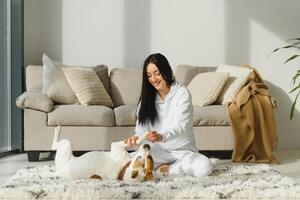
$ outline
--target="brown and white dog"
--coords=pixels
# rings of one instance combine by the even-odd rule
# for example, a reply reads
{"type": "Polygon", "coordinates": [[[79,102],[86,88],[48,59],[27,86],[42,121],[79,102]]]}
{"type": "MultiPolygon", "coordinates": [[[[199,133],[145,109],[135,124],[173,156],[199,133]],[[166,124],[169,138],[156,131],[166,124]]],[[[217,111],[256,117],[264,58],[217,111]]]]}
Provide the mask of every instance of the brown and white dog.
{"type": "MultiPolygon", "coordinates": [[[[61,130],[59,125],[55,130],[52,146],[52,150],[56,150],[55,161],[56,168],[59,175],[74,178],[100,178],[104,180],[111,179],[115,179],[130,181],[145,181],[154,179],[153,172],[154,165],[150,146],[147,144],[141,145],[136,155],[131,159],[126,149],[129,146],[123,141],[111,143],[111,151],[109,152],[92,151],[82,155],[83,156],[77,157],[73,156],[71,144],[69,140],[65,139],[58,141],[58,137],[61,130]]],[[[138,145],[142,144],[146,137],[146,133],[136,141],[138,145]]]]}

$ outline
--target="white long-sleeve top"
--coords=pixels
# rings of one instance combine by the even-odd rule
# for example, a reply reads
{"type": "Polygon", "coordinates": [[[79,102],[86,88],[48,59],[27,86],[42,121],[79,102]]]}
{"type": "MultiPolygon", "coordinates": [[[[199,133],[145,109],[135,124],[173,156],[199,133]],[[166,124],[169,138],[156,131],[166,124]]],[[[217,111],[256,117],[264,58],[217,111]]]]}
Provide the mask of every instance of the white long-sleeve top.
{"type": "MultiPolygon", "coordinates": [[[[138,119],[136,122],[136,126],[135,131],[137,136],[142,136],[147,130],[156,131],[161,134],[163,138],[162,142],[154,143],[161,148],[170,151],[180,149],[185,149],[189,150],[196,151],[195,143],[193,133],[193,108],[192,103],[191,96],[187,88],[180,84],[175,82],[171,86],[169,92],[163,101],[157,93],[156,96],[155,105],[157,110],[158,116],[158,121],[153,124],[149,123],[143,125],[139,124],[138,119]]],[[[139,111],[140,106],[138,106],[139,111]]]]}

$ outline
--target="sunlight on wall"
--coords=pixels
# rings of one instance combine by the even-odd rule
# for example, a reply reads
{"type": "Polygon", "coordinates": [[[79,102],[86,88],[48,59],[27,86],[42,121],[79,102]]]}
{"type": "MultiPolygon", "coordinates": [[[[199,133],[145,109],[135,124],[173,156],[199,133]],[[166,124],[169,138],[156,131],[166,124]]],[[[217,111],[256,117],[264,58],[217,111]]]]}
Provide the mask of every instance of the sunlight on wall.
{"type": "Polygon", "coordinates": [[[90,0],[89,3],[83,3],[79,0],[64,0],[62,3],[62,55],[63,60],[62,61],[70,65],[90,65],[108,63],[110,60],[107,54],[113,54],[112,46],[113,40],[112,35],[113,19],[112,14],[107,8],[112,8],[112,2],[108,1],[104,1],[90,0]],[[100,38],[106,38],[104,39],[98,39],[100,38]]]}
{"type": "Polygon", "coordinates": [[[271,94],[278,102],[278,109],[275,110],[278,132],[279,146],[285,148],[289,148],[289,146],[297,146],[298,142],[296,138],[299,138],[297,131],[299,125],[298,122],[300,106],[298,102],[296,107],[293,120],[289,120],[290,108],[296,94],[289,94],[288,92],[291,88],[291,80],[296,71],[299,66],[295,61],[287,64],[283,64],[288,57],[297,53],[296,51],[290,50],[284,50],[270,54],[275,49],[287,45],[287,42],[255,20],[249,20],[249,35],[250,39],[249,46],[249,57],[250,61],[259,71],[269,88],[271,94]],[[287,138],[295,138],[296,140],[290,140],[287,138]]]}
{"type": "Polygon", "coordinates": [[[249,45],[250,53],[249,57],[251,63],[255,64],[259,69],[263,76],[263,78],[280,87],[287,90],[290,88],[290,80],[286,77],[292,77],[297,67],[292,65],[283,65],[283,63],[288,56],[292,52],[288,50],[286,51],[282,51],[271,54],[272,51],[277,48],[286,45],[286,41],[279,37],[274,33],[266,28],[255,20],[250,20],[249,24],[250,28],[250,32],[249,34],[250,40],[249,45]],[[278,82],[279,79],[283,81],[278,82]]]}

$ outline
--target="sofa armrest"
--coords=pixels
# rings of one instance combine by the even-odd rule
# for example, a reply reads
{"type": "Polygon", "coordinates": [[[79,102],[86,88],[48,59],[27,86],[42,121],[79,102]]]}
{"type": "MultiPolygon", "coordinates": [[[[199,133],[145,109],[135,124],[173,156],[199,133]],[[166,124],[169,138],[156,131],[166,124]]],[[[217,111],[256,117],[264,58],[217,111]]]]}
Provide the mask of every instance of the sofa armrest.
{"type": "Polygon", "coordinates": [[[42,93],[42,91],[36,90],[32,91],[27,91],[20,95],[16,100],[16,104],[19,108],[26,109],[30,109],[39,110],[45,112],[51,112],[53,109],[53,103],[52,99],[47,96],[47,95],[42,93]]]}

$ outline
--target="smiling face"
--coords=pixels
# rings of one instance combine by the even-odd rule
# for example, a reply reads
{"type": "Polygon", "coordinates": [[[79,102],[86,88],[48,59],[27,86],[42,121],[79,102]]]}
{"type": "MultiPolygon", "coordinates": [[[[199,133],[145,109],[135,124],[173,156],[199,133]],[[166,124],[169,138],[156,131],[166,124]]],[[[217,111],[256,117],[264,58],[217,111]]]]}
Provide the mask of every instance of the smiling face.
{"type": "Polygon", "coordinates": [[[137,154],[131,161],[131,162],[124,175],[123,180],[130,181],[140,181],[138,182],[152,180],[155,178],[153,177],[154,163],[151,154],[151,149],[149,145],[147,144],[143,144],[140,148],[137,154]]]}
{"type": "Polygon", "coordinates": [[[163,91],[167,89],[168,87],[167,83],[161,74],[159,70],[155,64],[151,63],[150,62],[147,66],[146,73],[149,83],[158,91],[163,91]]]}

